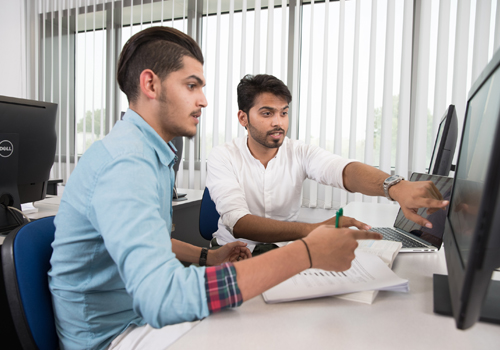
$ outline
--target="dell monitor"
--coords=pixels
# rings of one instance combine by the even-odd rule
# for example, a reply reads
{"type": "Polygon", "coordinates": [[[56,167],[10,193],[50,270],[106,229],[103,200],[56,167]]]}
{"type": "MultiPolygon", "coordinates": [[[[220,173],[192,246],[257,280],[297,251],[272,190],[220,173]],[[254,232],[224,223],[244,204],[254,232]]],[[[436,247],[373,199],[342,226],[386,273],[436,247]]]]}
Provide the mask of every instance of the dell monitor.
{"type": "Polygon", "coordinates": [[[467,329],[479,320],[500,324],[500,281],[491,280],[492,274],[500,265],[500,122],[500,51],[498,51],[471,88],[468,99],[453,189],[445,224],[444,245],[448,276],[434,275],[434,312],[453,315],[458,329],[467,329]]]}
{"type": "Polygon", "coordinates": [[[57,104],[9,97],[0,96],[0,228],[0,233],[4,234],[23,223],[23,218],[13,208],[20,210],[20,204],[41,200],[45,197],[51,168],[54,162],[57,138],[55,128],[57,108],[57,104]]]}
{"type": "Polygon", "coordinates": [[[449,176],[449,172],[453,169],[452,163],[455,151],[458,135],[458,123],[455,105],[450,105],[445,112],[440,123],[430,164],[428,173],[434,175],[449,176]]]}

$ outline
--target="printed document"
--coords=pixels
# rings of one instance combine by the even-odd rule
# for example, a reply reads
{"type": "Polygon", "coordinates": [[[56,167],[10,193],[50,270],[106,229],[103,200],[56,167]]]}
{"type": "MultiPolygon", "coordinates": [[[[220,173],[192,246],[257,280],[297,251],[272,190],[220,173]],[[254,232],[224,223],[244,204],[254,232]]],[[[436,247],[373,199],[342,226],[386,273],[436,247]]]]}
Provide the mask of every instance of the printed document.
{"type": "Polygon", "coordinates": [[[356,250],[356,257],[353,261],[350,269],[343,272],[339,272],[327,271],[319,269],[309,269],[302,272],[283,282],[263,293],[264,300],[268,303],[276,303],[322,297],[355,292],[377,290],[385,290],[405,292],[409,290],[408,280],[402,279],[397,276],[380,257],[363,251],[356,250]]]}

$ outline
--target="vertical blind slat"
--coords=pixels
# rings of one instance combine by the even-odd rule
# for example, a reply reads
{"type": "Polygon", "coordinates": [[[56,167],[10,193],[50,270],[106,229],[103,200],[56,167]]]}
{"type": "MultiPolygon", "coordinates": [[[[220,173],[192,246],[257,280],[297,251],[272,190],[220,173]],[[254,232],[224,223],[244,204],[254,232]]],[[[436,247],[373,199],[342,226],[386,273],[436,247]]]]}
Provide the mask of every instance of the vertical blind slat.
{"type": "MultiPolygon", "coordinates": [[[[106,53],[105,46],[106,39],[105,30],[105,0],[102,0],[102,24],[101,22],[102,30],[102,52],[101,67],[102,75],[105,76],[106,69],[105,62],[105,51],[106,53]]],[[[106,92],[105,85],[105,79],[102,79],[101,107],[100,120],[100,133],[99,133],[101,140],[104,136],[105,114],[104,102],[105,90],[106,92]]]]}
{"type": "MultiPolygon", "coordinates": [[[[336,102],[335,119],[334,153],[342,156],[342,148],[343,100],[343,91],[344,81],[343,77],[344,65],[344,49],[345,27],[345,0],[340,0],[339,5],[339,19],[338,48],[337,52],[339,52],[337,66],[336,102]]],[[[341,206],[346,202],[346,192],[338,189],[334,189],[333,201],[337,203],[341,206]]]]}
{"type": "MultiPolygon", "coordinates": [[[[325,9],[324,14],[324,22],[325,24],[323,40],[323,51],[322,74],[321,84],[322,86],[321,100],[320,133],[319,146],[324,149],[326,149],[326,136],[328,108],[328,81],[329,53],[329,12],[330,4],[327,0],[324,5],[325,9]]],[[[331,192],[325,185],[318,184],[317,192],[318,206],[325,208],[325,207],[330,208],[332,199],[331,192]]]]}
{"type": "Polygon", "coordinates": [[[234,43],[233,37],[234,29],[234,3],[232,0],[230,3],[229,19],[228,42],[228,55],[227,70],[226,93],[227,98],[226,101],[226,112],[225,117],[226,121],[225,128],[225,142],[228,142],[232,140],[233,103],[233,86],[232,82],[233,78],[233,50],[232,50],[234,43]]]}
{"type": "MultiPolygon", "coordinates": [[[[246,31],[247,21],[246,23],[247,15],[247,0],[243,0],[242,5],[242,11],[241,34],[241,43],[240,66],[240,79],[247,73],[246,68],[246,48],[247,42],[246,31]]],[[[238,122],[238,137],[241,137],[245,135],[245,129],[238,122]]]]}
{"type": "Polygon", "coordinates": [[[57,176],[60,177],[62,176],[62,117],[61,105],[62,101],[62,4],[61,0],[59,0],[57,5],[58,21],[58,33],[58,79],[57,87],[58,89],[58,93],[57,102],[59,106],[57,110],[58,118],[58,134],[59,136],[57,141],[58,147],[58,171],[57,176]]]}
{"type": "MultiPolygon", "coordinates": [[[[200,153],[200,178],[201,188],[205,188],[206,178],[206,144],[207,134],[206,109],[202,110],[201,130],[200,153]]],[[[205,67],[206,75],[208,75],[209,58],[207,54],[208,50],[208,45],[206,41],[204,41],[203,50],[205,61],[205,67]]],[[[206,0],[206,15],[204,23],[205,24],[204,37],[208,37],[208,22],[209,4],[209,0],[206,0]]],[[[206,97],[207,85],[203,89],[206,97]]]]}
{"type": "Polygon", "coordinates": [[[308,67],[307,80],[307,108],[306,117],[307,115],[306,124],[305,143],[310,145],[311,139],[311,133],[312,111],[312,97],[313,75],[313,70],[314,48],[314,18],[315,2],[316,1],[312,0],[310,7],[311,7],[310,14],[310,26],[309,49],[308,67]]]}
{"type": "Polygon", "coordinates": [[[300,50],[299,52],[300,37],[299,24],[301,19],[300,14],[296,1],[294,0],[294,17],[293,21],[294,25],[293,30],[293,59],[292,82],[292,96],[294,97],[292,100],[292,117],[291,119],[292,123],[290,137],[294,140],[298,138],[298,131],[297,124],[298,126],[299,106],[299,86],[298,86],[300,77],[299,76],[299,70],[300,50]]]}
{"type": "Polygon", "coordinates": [[[466,90],[468,65],[467,64],[468,57],[469,37],[470,11],[470,0],[457,1],[457,6],[455,43],[453,77],[452,102],[455,105],[458,119],[459,130],[459,135],[461,134],[463,118],[465,112],[466,90]]]}
{"type": "Polygon", "coordinates": [[[216,39],[216,46],[215,65],[214,88],[214,104],[213,127],[213,147],[217,146],[219,143],[219,92],[220,87],[219,86],[220,64],[220,42],[221,34],[220,36],[221,16],[221,0],[217,0],[217,16],[216,39]]]}
{"type": "Polygon", "coordinates": [[[174,17],[175,11],[175,2],[176,1],[172,0],[172,5],[171,20],[171,27],[174,27],[174,21],[175,15],[174,17]]]}
{"type": "Polygon", "coordinates": [[[408,156],[409,146],[408,142],[409,136],[410,96],[411,78],[411,65],[412,43],[411,43],[413,19],[413,0],[405,0],[404,6],[403,21],[402,51],[401,60],[400,93],[398,123],[398,131],[396,161],[396,173],[408,178],[408,156]]]}
{"type": "Polygon", "coordinates": [[[449,38],[450,16],[450,0],[441,0],[439,6],[439,11],[438,30],[436,62],[434,100],[432,135],[436,135],[441,117],[446,107],[447,75],[449,38]]]}
{"type": "Polygon", "coordinates": [[[488,62],[488,50],[489,42],[490,24],[491,0],[476,1],[476,13],[475,20],[474,39],[472,52],[473,54],[471,78],[471,83],[472,85],[488,62]]]}
{"type": "Polygon", "coordinates": [[[39,91],[39,70],[40,58],[39,41],[40,35],[39,31],[40,23],[40,4],[39,0],[36,0],[35,4],[34,25],[34,47],[35,45],[34,51],[35,58],[34,75],[35,73],[34,80],[34,98],[38,99],[40,98],[39,91]]]}
{"type": "Polygon", "coordinates": [[[66,153],[65,151],[66,159],[66,170],[65,179],[69,179],[71,171],[70,167],[71,161],[70,140],[71,142],[70,135],[70,75],[70,57],[71,59],[70,50],[70,31],[71,25],[70,21],[71,15],[71,10],[69,5],[67,8],[67,56],[66,60],[67,70],[66,72],[67,76],[66,99],[66,146],[66,153]]]}
{"type": "MultiPolygon", "coordinates": [[[[76,96],[77,98],[80,94],[79,84],[75,84],[75,96],[74,101],[75,105],[74,110],[75,111],[74,118],[74,133],[75,137],[74,144],[74,165],[76,166],[78,162],[78,144],[77,140],[78,138],[77,117],[79,108],[76,96]]],[[[75,3],[75,34],[74,32],[75,38],[75,77],[77,74],[77,67],[79,67],[79,61],[80,57],[78,49],[79,45],[79,37],[78,33],[79,27],[79,14],[80,0],[76,0],[75,3]]]]}
{"type": "Polygon", "coordinates": [[[261,5],[261,0],[255,0],[254,23],[254,41],[253,54],[254,52],[253,59],[253,74],[260,74],[260,61],[261,57],[260,48],[260,27],[261,5]]]}
{"type": "Polygon", "coordinates": [[[385,51],[384,74],[383,100],[382,113],[381,139],[380,154],[380,169],[387,173],[391,172],[392,135],[393,96],[393,80],[394,58],[394,39],[395,17],[395,5],[394,0],[388,0],[387,5],[387,19],[386,36],[385,51]]]}
{"type": "Polygon", "coordinates": [[[266,74],[273,74],[273,53],[274,55],[273,49],[274,27],[274,0],[268,0],[268,22],[267,35],[266,70],[266,74]]]}
{"type": "Polygon", "coordinates": [[[92,105],[91,110],[92,108],[91,115],[91,138],[92,144],[95,140],[95,83],[96,61],[95,53],[96,51],[96,29],[95,31],[96,18],[95,14],[96,8],[96,0],[93,0],[92,4],[93,8],[92,18],[93,22],[92,35],[92,52],[94,53],[92,57],[92,93],[91,97],[92,105]]]}
{"type": "MultiPolygon", "coordinates": [[[[374,110],[375,74],[376,53],[377,35],[377,0],[373,0],[372,2],[370,27],[370,35],[369,68],[368,75],[367,111],[366,122],[365,149],[365,157],[364,162],[369,165],[373,165],[374,127],[374,110]]],[[[372,198],[368,200],[376,201],[376,199],[372,198]]]]}
{"type": "Polygon", "coordinates": [[[345,0],[340,0],[339,18],[338,49],[337,48],[338,56],[336,86],[336,97],[335,124],[334,153],[340,155],[342,154],[342,125],[343,103],[343,87],[344,55],[345,17],[345,0]]]}
{"type": "MultiPolygon", "coordinates": [[[[307,95],[306,106],[305,140],[306,145],[311,143],[312,103],[313,70],[314,46],[314,35],[315,1],[312,0],[310,6],[310,23],[309,44],[308,51],[309,55],[308,59],[307,76],[307,95]]],[[[316,202],[317,192],[316,194],[317,187],[315,182],[307,180],[303,186],[303,199],[305,205],[309,207],[316,207],[316,202]]]]}
{"type": "MultiPolygon", "coordinates": [[[[419,29],[419,45],[418,66],[415,97],[415,120],[413,133],[414,137],[413,147],[414,153],[412,171],[425,172],[426,165],[427,125],[428,97],[429,66],[430,44],[430,26],[426,25],[421,25],[419,29]]],[[[429,0],[423,0],[421,3],[421,18],[430,18],[431,14],[431,5],[429,0]]]]}
{"type": "Polygon", "coordinates": [[[494,42],[493,49],[495,53],[499,48],[500,46],[500,0],[497,0],[496,5],[495,23],[494,34],[494,42]]]}
{"type": "Polygon", "coordinates": [[[83,122],[82,145],[82,153],[84,153],[86,149],[86,112],[87,90],[87,58],[85,53],[87,50],[87,35],[88,37],[87,30],[87,0],[84,0],[84,31],[83,33],[84,37],[84,51],[81,56],[83,56],[83,101],[82,110],[83,122]]]}
{"type": "Polygon", "coordinates": [[[144,20],[143,15],[143,0],[141,0],[140,7],[140,29],[142,32],[143,28],[143,24],[144,20]]]}
{"type": "MultiPolygon", "coordinates": [[[[358,97],[358,87],[359,79],[358,75],[359,69],[359,57],[360,23],[361,1],[357,1],[355,9],[355,30],[354,37],[353,60],[352,86],[351,99],[351,112],[350,123],[349,146],[349,158],[356,159],[357,155],[357,141],[358,97]]],[[[355,200],[355,194],[348,193],[347,198],[348,202],[355,200]]],[[[358,200],[361,200],[362,196],[359,196],[358,200]]]]}
{"type": "Polygon", "coordinates": [[[287,43],[287,2],[286,0],[282,0],[281,7],[282,7],[281,16],[282,20],[281,37],[281,65],[280,63],[281,69],[280,74],[281,74],[280,78],[285,82],[286,82],[286,70],[287,68],[286,63],[287,57],[286,53],[287,43]]]}

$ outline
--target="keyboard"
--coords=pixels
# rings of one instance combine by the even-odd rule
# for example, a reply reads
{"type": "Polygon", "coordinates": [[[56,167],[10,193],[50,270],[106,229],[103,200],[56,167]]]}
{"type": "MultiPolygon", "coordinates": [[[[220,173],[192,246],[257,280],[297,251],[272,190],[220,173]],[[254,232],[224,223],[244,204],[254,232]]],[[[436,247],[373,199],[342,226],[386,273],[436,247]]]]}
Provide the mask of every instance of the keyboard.
{"type": "Polygon", "coordinates": [[[383,240],[402,242],[402,248],[423,248],[427,247],[426,245],[410,238],[394,229],[385,227],[379,227],[377,228],[373,228],[369,231],[377,232],[383,235],[383,240]]]}

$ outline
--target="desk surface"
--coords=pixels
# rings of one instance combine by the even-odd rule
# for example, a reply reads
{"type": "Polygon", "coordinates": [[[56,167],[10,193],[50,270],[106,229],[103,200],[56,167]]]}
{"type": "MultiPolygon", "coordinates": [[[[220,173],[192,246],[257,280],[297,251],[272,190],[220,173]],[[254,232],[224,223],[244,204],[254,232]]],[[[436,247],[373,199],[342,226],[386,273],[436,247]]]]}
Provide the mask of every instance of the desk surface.
{"type": "MultiPolygon", "coordinates": [[[[266,304],[260,295],[244,303],[240,307],[209,316],[182,337],[168,349],[174,350],[183,349],[285,349],[395,349],[401,347],[407,349],[498,349],[500,345],[500,326],[480,322],[467,331],[456,330],[453,318],[433,314],[432,277],[434,273],[447,274],[443,250],[437,253],[400,253],[394,261],[393,269],[400,277],[409,279],[411,289],[409,293],[380,292],[372,305],[368,305],[331,297],[277,304],[266,304]]],[[[345,215],[352,216],[373,226],[392,226],[399,207],[391,204],[351,203],[343,209],[345,215]]],[[[313,212],[309,209],[302,212],[301,216],[313,217],[317,221],[333,216],[336,212],[331,210],[313,212]]]]}

